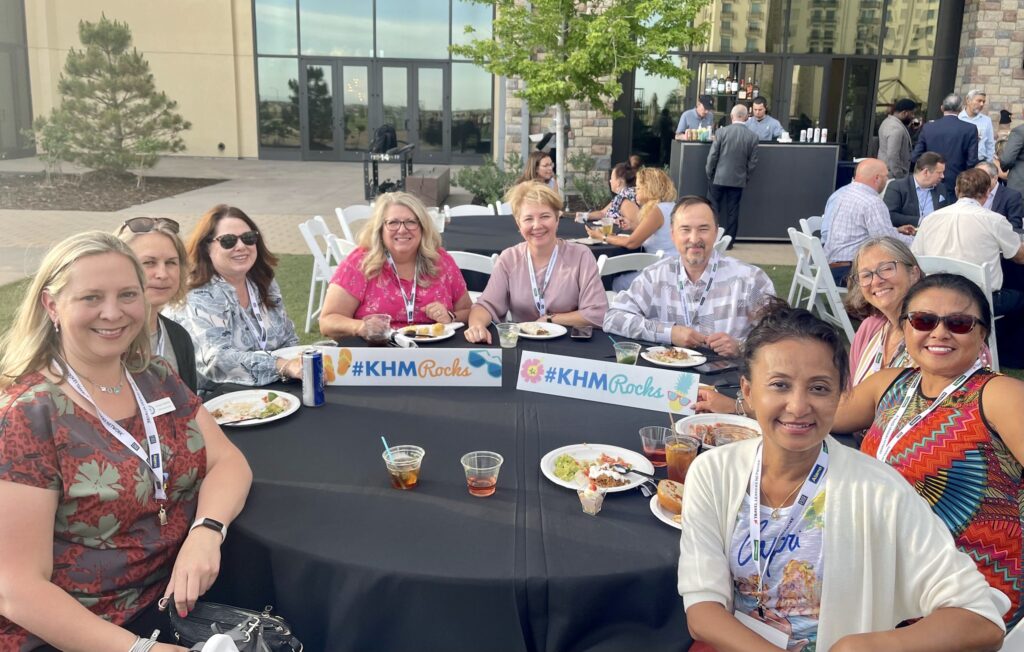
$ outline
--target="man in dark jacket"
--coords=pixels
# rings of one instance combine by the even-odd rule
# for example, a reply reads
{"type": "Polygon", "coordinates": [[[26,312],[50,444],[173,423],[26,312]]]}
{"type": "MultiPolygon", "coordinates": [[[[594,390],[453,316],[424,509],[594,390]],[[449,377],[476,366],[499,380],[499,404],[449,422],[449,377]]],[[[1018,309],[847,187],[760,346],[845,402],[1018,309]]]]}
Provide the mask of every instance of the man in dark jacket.
{"type": "Polygon", "coordinates": [[[1024,220],[1024,198],[1021,193],[1009,187],[998,183],[998,170],[992,162],[982,161],[976,165],[990,175],[991,185],[988,197],[982,206],[1006,217],[1016,231],[1021,231],[1024,220]]]}
{"type": "Polygon", "coordinates": [[[945,169],[945,162],[943,156],[934,152],[925,152],[917,160],[913,174],[900,179],[890,181],[885,190],[884,201],[889,211],[893,226],[897,228],[904,225],[918,226],[921,220],[933,211],[952,203],[956,198],[948,196],[942,183],[945,169]]]}
{"type": "Polygon", "coordinates": [[[958,175],[963,171],[974,167],[978,162],[978,132],[975,126],[959,119],[958,115],[964,105],[960,95],[950,93],[942,102],[943,117],[925,124],[922,129],[911,157],[912,164],[916,164],[917,159],[926,152],[937,152],[945,158],[945,168],[944,183],[947,197],[955,196],[955,182],[958,175]]]}
{"type": "Polygon", "coordinates": [[[731,236],[734,243],[738,232],[739,206],[743,190],[757,163],[758,136],[745,125],[748,115],[746,105],[738,104],[730,111],[731,124],[721,128],[716,132],[706,164],[706,171],[709,182],[708,197],[726,234],[731,236]]]}

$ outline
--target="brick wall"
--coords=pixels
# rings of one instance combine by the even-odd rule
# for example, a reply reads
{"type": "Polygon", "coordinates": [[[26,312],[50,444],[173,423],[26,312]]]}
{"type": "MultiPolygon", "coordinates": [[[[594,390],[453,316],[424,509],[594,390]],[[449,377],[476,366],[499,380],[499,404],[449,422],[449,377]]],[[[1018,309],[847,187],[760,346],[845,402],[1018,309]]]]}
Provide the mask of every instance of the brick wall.
{"type": "Polygon", "coordinates": [[[1024,108],[1024,0],[965,0],[965,9],[959,54],[956,91],[963,95],[973,88],[983,89],[987,95],[986,111],[998,127],[999,109],[1011,110],[1015,126],[1021,123],[1021,113],[1024,108]]]}

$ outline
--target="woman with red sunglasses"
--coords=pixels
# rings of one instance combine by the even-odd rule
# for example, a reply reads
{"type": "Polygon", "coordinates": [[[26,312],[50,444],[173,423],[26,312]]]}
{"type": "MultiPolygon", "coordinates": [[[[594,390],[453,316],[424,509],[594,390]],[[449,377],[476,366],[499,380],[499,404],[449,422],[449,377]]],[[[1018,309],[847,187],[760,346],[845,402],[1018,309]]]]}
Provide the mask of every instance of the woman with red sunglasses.
{"type": "Polygon", "coordinates": [[[1024,521],[1024,428],[1024,383],[984,368],[978,358],[992,324],[988,300],[976,284],[956,274],[934,274],[911,287],[904,301],[900,321],[908,352],[918,367],[882,369],[864,380],[843,399],[833,424],[836,432],[850,432],[869,427],[860,449],[895,468],[913,485],[951,532],[958,547],[973,559],[992,587],[1009,597],[1010,607],[1003,617],[1010,628],[1022,617],[1021,593],[1024,588],[1024,545],[1021,526],[1024,521]]]}

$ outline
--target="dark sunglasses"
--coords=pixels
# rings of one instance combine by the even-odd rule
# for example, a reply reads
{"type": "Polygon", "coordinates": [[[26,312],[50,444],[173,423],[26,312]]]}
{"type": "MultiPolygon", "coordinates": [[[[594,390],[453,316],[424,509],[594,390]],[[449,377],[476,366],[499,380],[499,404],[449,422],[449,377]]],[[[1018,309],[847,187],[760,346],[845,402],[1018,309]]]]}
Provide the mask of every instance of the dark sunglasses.
{"type": "Polygon", "coordinates": [[[164,226],[173,233],[177,234],[180,230],[180,226],[178,222],[172,219],[165,218],[137,217],[126,220],[122,225],[119,232],[127,228],[133,233],[139,234],[151,232],[155,230],[160,226],[164,226]]]}
{"type": "Polygon", "coordinates": [[[241,240],[244,245],[251,246],[255,245],[258,241],[259,231],[251,230],[239,235],[229,234],[225,234],[211,239],[211,241],[215,241],[219,243],[222,248],[229,250],[235,247],[239,239],[241,240]]]}
{"type": "Polygon", "coordinates": [[[941,321],[949,332],[960,335],[970,333],[981,320],[973,315],[957,313],[941,316],[930,312],[917,311],[908,313],[903,317],[916,331],[929,332],[935,329],[941,321]]]}

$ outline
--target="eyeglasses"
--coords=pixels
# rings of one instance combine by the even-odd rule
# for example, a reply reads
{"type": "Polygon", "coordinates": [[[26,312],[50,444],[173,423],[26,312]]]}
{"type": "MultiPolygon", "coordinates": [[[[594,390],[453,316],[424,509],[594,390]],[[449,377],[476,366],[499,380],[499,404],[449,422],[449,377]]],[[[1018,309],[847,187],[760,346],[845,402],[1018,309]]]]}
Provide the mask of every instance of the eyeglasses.
{"type": "Polygon", "coordinates": [[[876,270],[866,270],[859,272],[856,276],[859,286],[863,287],[867,287],[871,285],[874,276],[878,276],[881,279],[885,280],[894,277],[899,263],[898,261],[886,261],[874,269],[876,270]]]}
{"type": "Polygon", "coordinates": [[[165,218],[137,217],[126,220],[121,226],[119,233],[127,228],[133,233],[139,234],[151,232],[157,229],[161,225],[165,226],[171,232],[177,234],[180,230],[180,226],[178,222],[172,219],[165,218]]]}
{"type": "Polygon", "coordinates": [[[948,331],[955,334],[962,335],[972,332],[976,325],[983,322],[979,318],[969,314],[957,313],[941,316],[931,312],[915,311],[902,316],[915,330],[925,332],[933,331],[941,321],[948,331]]]}
{"type": "Polygon", "coordinates": [[[412,232],[418,230],[420,227],[420,222],[417,220],[389,220],[384,222],[385,228],[390,232],[397,232],[404,226],[408,231],[412,232]]]}
{"type": "Polygon", "coordinates": [[[259,232],[254,230],[250,230],[240,235],[230,234],[226,234],[210,239],[219,243],[223,249],[229,250],[235,247],[239,239],[245,246],[252,246],[256,244],[258,240],[259,232]]]}

